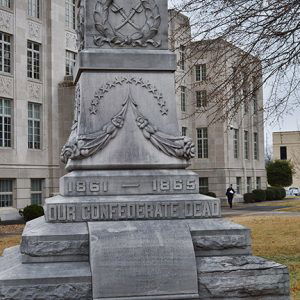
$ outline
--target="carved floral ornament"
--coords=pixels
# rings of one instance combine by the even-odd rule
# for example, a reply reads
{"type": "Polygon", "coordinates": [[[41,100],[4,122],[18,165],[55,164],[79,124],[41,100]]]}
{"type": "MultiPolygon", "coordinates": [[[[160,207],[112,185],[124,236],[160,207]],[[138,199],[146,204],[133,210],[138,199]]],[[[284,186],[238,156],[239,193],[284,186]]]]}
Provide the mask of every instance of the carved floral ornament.
{"type": "Polygon", "coordinates": [[[134,111],[136,125],[142,132],[145,138],[152,143],[152,145],[167,155],[188,160],[195,156],[195,146],[190,138],[183,136],[177,137],[166,134],[155,127],[140,111],[137,104],[134,100],[131,93],[131,87],[129,84],[128,89],[128,94],[119,112],[111,118],[111,121],[106,124],[98,131],[90,134],[78,135],[78,116],[80,112],[80,108],[78,102],[80,90],[78,87],[76,90],[76,98],[75,119],[73,125],[71,134],[67,143],[62,149],[61,160],[65,163],[67,163],[69,159],[74,160],[82,159],[91,156],[100,151],[116,136],[118,132],[123,127],[128,109],[130,108],[134,111]]]}
{"type": "Polygon", "coordinates": [[[128,14],[123,7],[118,5],[115,0],[97,0],[95,8],[94,17],[95,27],[99,34],[94,37],[94,44],[100,47],[107,43],[111,46],[115,45],[118,46],[124,46],[129,45],[135,47],[145,47],[149,44],[155,47],[160,47],[161,41],[154,40],[154,38],[157,34],[161,23],[161,19],[158,6],[155,0],[139,0],[136,6],[131,8],[130,12],[128,14]],[[110,22],[109,18],[110,14],[120,15],[120,23],[115,26],[110,22]],[[144,14],[145,20],[141,26],[134,22],[134,15],[144,14]],[[122,33],[121,30],[125,25],[129,25],[133,29],[133,33],[126,34],[122,33]]]}

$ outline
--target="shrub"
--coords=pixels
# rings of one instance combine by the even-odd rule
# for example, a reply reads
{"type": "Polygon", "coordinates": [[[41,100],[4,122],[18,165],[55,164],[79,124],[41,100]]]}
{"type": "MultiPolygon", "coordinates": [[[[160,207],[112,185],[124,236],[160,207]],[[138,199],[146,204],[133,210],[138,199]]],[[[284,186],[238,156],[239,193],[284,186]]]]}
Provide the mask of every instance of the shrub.
{"type": "Polygon", "coordinates": [[[275,200],[276,196],[276,191],[275,193],[274,189],[269,187],[269,188],[266,189],[266,200],[271,201],[271,200],[275,200]]]}
{"type": "Polygon", "coordinates": [[[44,215],[44,210],[42,206],[37,205],[33,204],[34,205],[30,205],[26,206],[23,210],[20,210],[20,215],[24,217],[25,222],[29,221],[44,215]]]}
{"type": "Polygon", "coordinates": [[[213,192],[207,192],[205,195],[215,198],[216,198],[216,194],[213,192]]]}
{"type": "Polygon", "coordinates": [[[255,190],[253,190],[252,193],[253,193],[255,202],[259,202],[266,201],[266,192],[265,190],[257,189],[255,190]]]}
{"type": "Polygon", "coordinates": [[[281,200],[285,198],[286,196],[286,190],[282,187],[279,188],[280,192],[281,198],[280,197],[281,200]]]}
{"type": "Polygon", "coordinates": [[[253,193],[245,193],[243,196],[245,204],[246,203],[253,203],[255,202],[254,195],[253,193]]]}
{"type": "Polygon", "coordinates": [[[295,173],[295,169],[291,161],[285,160],[275,160],[267,163],[266,167],[268,183],[272,186],[281,187],[286,187],[291,185],[293,181],[293,174],[295,173]]]}
{"type": "Polygon", "coordinates": [[[271,191],[275,194],[274,195],[272,200],[281,200],[285,198],[286,196],[286,192],[284,188],[282,187],[271,187],[267,189],[271,191]]]}

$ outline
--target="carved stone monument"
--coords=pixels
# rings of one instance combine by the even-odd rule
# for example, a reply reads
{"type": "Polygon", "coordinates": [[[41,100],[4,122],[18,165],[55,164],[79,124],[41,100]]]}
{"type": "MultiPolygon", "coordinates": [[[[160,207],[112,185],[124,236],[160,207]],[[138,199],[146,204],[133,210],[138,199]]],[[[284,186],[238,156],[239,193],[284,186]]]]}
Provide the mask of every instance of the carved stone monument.
{"type": "Polygon", "coordinates": [[[220,200],[199,194],[198,175],[186,169],[189,160],[194,156],[195,148],[190,138],[180,136],[176,114],[174,79],[176,56],[168,50],[167,27],[167,0],[80,0],[78,4],[78,42],[80,50],[75,73],[76,88],[74,121],[69,139],[63,148],[61,156],[69,173],[60,179],[60,195],[46,200],[44,217],[28,222],[23,233],[21,246],[7,249],[0,261],[0,299],[124,299],[242,299],[289,299],[289,277],[286,267],[251,255],[250,231],[243,227],[221,219],[220,200]]]}

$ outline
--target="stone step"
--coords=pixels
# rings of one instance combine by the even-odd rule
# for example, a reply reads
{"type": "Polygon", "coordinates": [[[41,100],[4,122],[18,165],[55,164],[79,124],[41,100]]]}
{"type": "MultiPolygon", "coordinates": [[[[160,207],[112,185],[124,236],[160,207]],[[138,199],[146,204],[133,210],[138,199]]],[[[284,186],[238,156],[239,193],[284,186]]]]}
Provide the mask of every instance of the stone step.
{"type": "MultiPolygon", "coordinates": [[[[254,256],[223,256],[219,257],[196,257],[199,299],[248,300],[289,300],[289,276],[287,268],[285,266],[254,256]]],[[[22,264],[20,252],[18,254],[18,247],[5,251],[4,256],[0,257],[0,263],[1,267],[0,276],[0,299],[5,300],[22,300],[26,299],[35,300],[41,299],[54,300],[92,300],[92,291],[90,266],[88,262],[56,263],[51,263],[43,264],[39,263],[29,264],[22,264]]],[[[162,297],[157,299],[166,299],[162,297]]]]}
{"type": "MultiPolygon", "coordinates": [[[[23,263],[46,262],[77,261],[88,261],[89,249],[89,236],[87,223],[46,223],[43,216],[27,223],[22,236],[21,251],[23,255],[23,263]]],[[[185,222],[189,226],[194,246],[194,250],[197,256],[251,255],[251,245],[250,232],[247,228],[224,219],[218,219],[200,220],[173,220],[169,222],[174,222],[174,226],[179,223],[185,222]]]]}
{"type": "Polygon", "coordinates": [[[21,252],[23,255],[23,263],[39,262],[88,261],[89,247],[87,223],[60,223],[56,224],[46,223],[44,217],[40,217],[27,223],[22,235],[21,252]]]}
{"type": "Polygon", "coordinates": [[[92,299],[91,292],[91,276],[90,267],[88,262],[56,263],[52,263],[42,264],[38,263],[30,264],[23,264],[21,254],[16,246],[14,249],[10,250],[0,258],[1,271],[0,272],[0,299],[4,300],[45,299],[50,300],[54,299],[59,300],[65,299],[74,300],[80,299],[85,300],[92,299]]]}
{"type": "Polygon", "coordinates": [[[271,261],[268,261],[262,258],[254,256],[224,256],[220,257],[196,257],[197,262],[198,284],[200,299],[227,299],[229,300],[240,299],[279,300],[289,300],[289,275],[287,267],[271,261]]]}

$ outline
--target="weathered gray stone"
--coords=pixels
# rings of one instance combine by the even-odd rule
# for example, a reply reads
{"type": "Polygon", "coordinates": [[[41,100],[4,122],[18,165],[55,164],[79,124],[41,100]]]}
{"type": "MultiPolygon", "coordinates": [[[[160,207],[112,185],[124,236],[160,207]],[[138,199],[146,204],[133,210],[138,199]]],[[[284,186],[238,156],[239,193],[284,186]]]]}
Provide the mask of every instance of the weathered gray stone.
{"type": "Polygon", "coordinates": [[[147,50],[156,49],[168,50],[168,14],[167,1],[155,0],[148,0],[137,2],[119,0],[111,1],[87,0],[81,0],[79,3],[79,12],[80,16],[78,24],[79,37],[79,46],[80,50],[94,48],[100,49],[107,48],[131,48],[136,49],[138,48],[147,50]]]}
{"type": "Polygon", "coordinates": [[[0,299],[10,300],[49,299],[53,300],[64,299],[68,299],[72,300],[79,299],[85,300],[92,299],[91,282],[91,276],[89,264],[86,262],[60,263],[36,264],[22,264],[21,255],[16,247],[0,258],[1,271],[0,272],[0,299]]]}
{"type": "Polygon", "coordinates": [[[163,221],[155,221],[137,222],[114,222],[88,223],[90,238],[90,260],[92,273],[93,291],[93,295],[94,299],[107,298],[113,299],[125,297],[143,297],[143,299],[152,299],[164,296],[168,299],[180,299],[180,296],[190,299],[198,297],[198,290],[195,258],[190,234],[188,226],[182,222],[175,225],[173,222],[163,221]]]}
{"type": "Polygon", "coordinates": [[[268,299],[262,297],[269,297],[269,299],[289,299],[289,275],[287,267],[255,256],[225,256],[221,257],[209,257],[197,258],[197,266],[199,290],[200,299],[213,299],[217,298],[226,299],[242,299],[246,298],[253,299],[268,299]]]}
{"type": "Polygon", "coordinates": [[[217,218],[221,216],[220,205],[219,199],[213,198],[198,194],[179,194],[177,195],[139,195],[117,196],[98,196],[68,197],[56,196],[45,201],[45,217],[47,222],[72,222],[95,221],[140,220],[178,219],[190,219],[213,218],[217,218]]]}
{"type": "Polygon", "coordinates": [[[65,175],[60,180],[60,195],[65,196],[89,196],[112,195],[140,195],[163,194],[193,194],[199,192],[199,185],[198,174],[187,170],[119,170],[99,171],[74,171],[65,175]]]}
{"type": "MultiPolygon", "coordinates": [[[[21,253],[33,257],[46,257],[48,256],[53,257],[58,256],[58,261],[70,259],[73,256],[79,256],[78,260],[87,260],[88,252],[88,232],[86,223],[66,224],[46,224],[44,216],[27,223],[23,232],[21,246],[21,253]],[[64,259],[63,256],[67,256],[64,259]]],[[[24,258],[28,262],[30,257],[24,258]]],[[[36,259],[41,261],[44,259],[40,258],[36,259]]]]}

